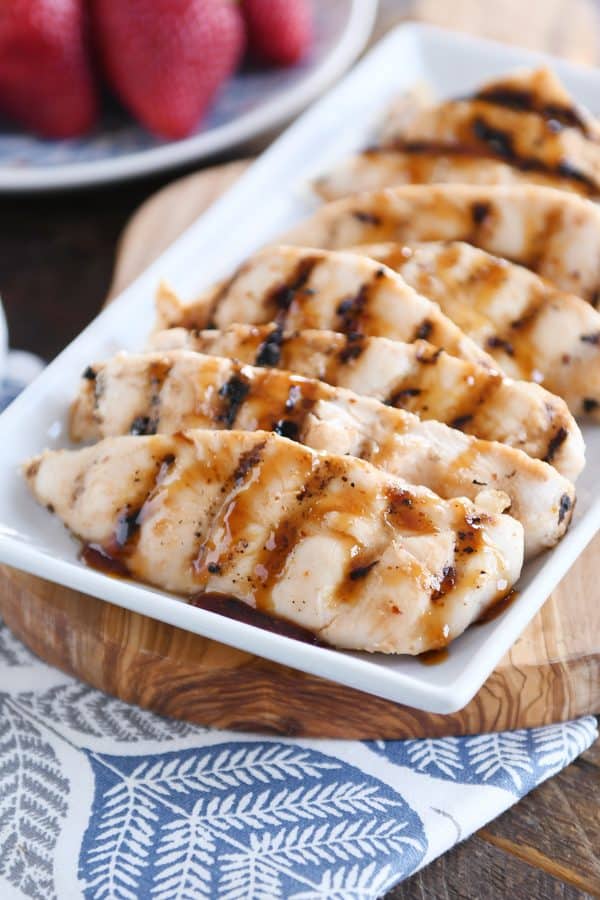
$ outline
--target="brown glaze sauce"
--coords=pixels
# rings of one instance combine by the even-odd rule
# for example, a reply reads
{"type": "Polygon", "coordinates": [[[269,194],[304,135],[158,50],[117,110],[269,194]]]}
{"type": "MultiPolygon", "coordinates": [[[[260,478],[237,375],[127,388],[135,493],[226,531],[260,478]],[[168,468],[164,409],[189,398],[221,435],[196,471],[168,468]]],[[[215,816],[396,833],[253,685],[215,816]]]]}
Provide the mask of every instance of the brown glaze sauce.
{"type": "Polygon", "coordinates": [[[190,605],[216,613],[239,622],[242,622],[269,632],[303,642],[320,646],[328,646],[312,632],[282,618],[267,614],[230,595],[213,592],[201,592],[192,596],[189,600],[190,605]]]}
{"type": "Polygon", "coordinates": [[[478,619],[473,625],[483,625],[499,617],[515,602],[519,595],[519,591],[512,588],[489,607],[478,619]]]}
{"type": "Polygon", "coordinates": [[[109,550],[96,543],[85,543],[80,553],[80,559],[88,566],[112,577],[129,577],[129,571],[122,559],[115,555],[111,554],[109,550]]]}
{"type": "Polygon", "coordinates": [[[446,661],[449,657],[449,651],[447,647],[443,647],[438,649],[429,650],[422,653],[417,657],[419,662],[423,665],[430,666],[434,666],[439,665],[446,661]]]}

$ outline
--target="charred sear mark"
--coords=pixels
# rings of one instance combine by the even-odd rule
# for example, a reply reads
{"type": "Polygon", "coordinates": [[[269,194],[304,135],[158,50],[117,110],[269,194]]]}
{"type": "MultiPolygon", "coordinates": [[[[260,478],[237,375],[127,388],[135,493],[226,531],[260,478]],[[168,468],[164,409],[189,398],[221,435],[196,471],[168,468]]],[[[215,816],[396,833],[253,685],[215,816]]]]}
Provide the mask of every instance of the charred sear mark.
{"type": "Polygon", "coordinates": [[[449,423],[450,427],[457,429],[462,429],[472,421],[474,415],[468,414],[466,415],[458,416],[449,423]]]}
{"type": "Polygon", "coordinates": [[[473,222],[477,225],[482,224],[492,211],[489,203],[481,202],[476,202],[471,205],[471,214],[473,222]]]}
{"type": "Polygon", "coordinates": [[[571,498],[567,494],[563,494],[560,500],[558,518],[558,524],[562,524],[562,523],[572,507],[572,503],[571,498]]]}
{"type": "Polygon", "coordinates": [[[250,391],[250,386],[248,382],[237,374],[234,374],[219,390],[219,394],[223,399],[223,408],[217,417],[217,421],[223,424],[226,429],[232,429],[239,411],[250,391]]]}
{"type": "Polygon", "coordinates": [[[357,339],[361,335],[360,322],[360,317],[368,301],[369,295],[369,284],[363,284],[355,295],[340,302],[336,310],[336,314],[340,317],[341,321],[337,329],[348,335],[351,334],[353,339],[357,339]]]}
{"type": "Polygon", "coordinates": [[[489,146],[490,150],[495,154],[506,159],[514,160],[517,156],[514,149],[513,140],[513,136],[502,130],[489,125],[483,118],[476,117],[473,122],[472,129],[476,138],[489,146]]]}
{"type": "Polygon", "coordinates": [[[597,410],[600,406],[600,401],[593,398],[583,398],[583,409],[585,413],[591,413],[597,410]]]}
{"type": "Polygon", "coordinates": [[[142,436],[155,435],[157,432],[158,422],[154,417],[140,415],[134,418],[130,427],[129,432],[131,435],[142,436]]]}
{"type": "Polygon", "coordinates": [[[358,221],[365,224],[369,224],[374,226],[378,226],[382,224],[381,217],[373,213],[368,212],[359,210],[355,210],[352,214],[358,221]]]}
{"type": "Polygon", "coordinates": [[[437,348],[433,353],[428,350],[418,350],[417,355],[417,361],[424,365],[435,365],[439,357],[442,352],[442,348],[437,348]]]}
{"type": "Polygon", "coordinates": [[[168,453],[163,457],[162,461],[162,465],[166,467],[167,469],[171,467],[174,463],[176,458],[173,453],[168,453]]]}
{"type": "Polygon", "coordinates": [[[221,574],[221,567],[218,563],[214,562],[209,562],[207,565],[207,571],[211,574],[221,574]]]}
{"type": "Polygon", "coordinates": [[[352,360],[359,358],[365,349],[365,342],[364,335],[355,333],[351,333],[346,336],[346,342],[344,348],[338,353],[338,358],[341,363],[346,363],[352,360]]]}
{"type": "Polygon", "coordinates": [[[514,356],[514,346],[507,340],[495,335],[489,337],[486,342],[489,349],[500,349],[510,356],[514,356]]]}
{"type": "Polygon", "coordinates": [[[82,375],[83,378],[90,381],[95,381],[97,374],[95,370],[91,366],[87,366],[82,375]]]}
{"type": "Polygon", "coordinates": [[[499,86],[484,89],[474,94],[474,99],[519,111],[536,113],[551,122],[556,122],[559,126],[576,128],[582,131],[585,135],[589,134],[587,123],[575,106],[553,103],[541,104],[534,92],[509,86],[499,86]]]}
{"type": "Polygon", "coordinates": [[[262,455],[266,442],[262,441],[249,450],[244,452],[240,457],[238,464],[232,475],[233,482],[238,485],[244,481],[250,471],[258,465],[262,459],[262,455]]]}
{"type": "Polygon", "coordinates": [[[595,180],[567,161],[563,159],[556,167],[556,173],[560,176],[577,182],[588,188],[593,193],[597,192],[598,184],[595,180]]]}
{"type": "Polygon", "coordinates": [[[415,333],[415,340],[427,340],[430,338],[433,331],[433,323],[428,319],[424,319],[417,327],[415,333]]]}
{"type": "Polygon", "coordinates": [[[300,429],[298,424],[292,420],[288,419],[280,419],[273,427],[273,431],[280,436],[296,441],[298,441],[300,429]]]}
{"type": "MultiPolygon", "coordinates": [[[[313,269],[319,261],[317,257],[305,257],[299,261],[288,282],[273,289],[267,300],[267,306],[276,308],[279,312],[279,319],[283,320],[293,301],[296,295],[306,284],[313,269]]],[[[284,321],[279,321],[281,327],[284,321]]]]}
{"type": "Polygon", "coordinates": [[[457,578],[457,572],[455,566],[447,566],[442,569],[442,577],[440,581],[439,586],[432,594],[431,599],[434,603],[440,600],[450,591],[455,587],[457,578]]]}
{"type": "Polygon", "coordinates": [[[114,538],[116,546],[120,549],[124,548],[132,539],[139,529],[140,525],[140,507],[132,510],[128,505],[119,517],[115,529],[114,538]]]}
{"type": "Polygon", "coordinates": [[[259,347],[255,360],[255,365],[262,367],[276,367],[280,361],[281,355],[281,347],[283,340],[283,330],[281,326],[277,326],[267,337],[259,347]]]}
{"type": "Polygon", "coordinates": [[[378,564],[379,560],[375,560],[367,564],[355,567],[349,572],[348,576],[351,581],[358,581],[366,577],[377,564],[378,564]]]}
{"type": "Polygon", "coordinates": [[[408,399],[419,396],[422,392],[422,390],[418,388],[412,388],[408,387],[399,389],[391,393],[384,401],[385,405],[392,407],[403,407],[408,399]]]}
{"type": "Polygon", "coordinates": [[[568,432],[564,427],[560,427],[551,439],[548,445],[548,449],[543,461],[550,463],[554,460],[557,452],[568,437],[568,432]]]}
{"type": "Polygon", "coordinates": [[[600,346],[600,332],[595,332],[588,334],[584,334],[580,336],[580,341],[596,346],[600,346]]]}

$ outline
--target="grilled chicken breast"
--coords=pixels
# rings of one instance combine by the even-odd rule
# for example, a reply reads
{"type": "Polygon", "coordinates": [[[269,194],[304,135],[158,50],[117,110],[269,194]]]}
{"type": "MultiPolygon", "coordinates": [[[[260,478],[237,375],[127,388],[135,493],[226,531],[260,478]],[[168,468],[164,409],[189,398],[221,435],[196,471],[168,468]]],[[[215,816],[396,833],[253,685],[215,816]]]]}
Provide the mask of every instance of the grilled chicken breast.
{"type": "Polygon", "coordinates": [[[385,128],[385,145],[417,153],[433,149],[440,153],[447,149],[500,159],[528,175],[540,175],[556,180],[557,184],[596,197],[600,191],[600,155],[599,126],[589,113],[577,106],[554,74],[547,68],[522,70],[489,82],[471,96],[434,104],[422,104],[418,110],[413,103],[410,117],[403,115],[395,124],[387,122],[385,128]]]}
{"type": "Polygon", "coordinates": [[[367,254],[399,272],[410,285],[439,304],[443,311],[468,335],[495,358],[502,370],[514,378],[534,380],[565,399],[574,414],[589,416],[600,422],[600,313],[579,297],[565,292],[526,269],[462,242],[432,242],[412,245],[389,244],[361,245],[355,251],[367,254]]]}
{"type": "Polygon", "coordinates": [[[478,439],[436,421],[423,421],[406,411],[385,406],[373,399],[286,372],[248,366],[231,360],[185,351],[173,351],[162,354],[120,354],[87,370],[72,409],[71,434],[74,440],[88,440],[123,434],[175,433],[188,428],[259,430],[274,431],[312,448],[359,457],[413,484],[423,484],[445,498],[464,496],[475,499],[483,489],[504,492],[510,513],[524,525],[527,555],[531,556],[556,543],[569,525],[574,501],[574,486],[551,466],[505,445],[478,439]]]}
{"type": "Polygon", "coordinates": [[[501,161],[459,151],[449,146],[438,149],[416,146],[412,148],[375,147],[361,152],[344,160],[329,172],[315,179],[312,186],[316,193],[324,200],[331,201],[363,192],[410,184],[434,184],[455,183],[481,185],[539,184],[571,190],[584,195],[589,193],[585,186],[578,182],[536,171],[521,171],[501,161]]]}
{"type": "Polygon", "coordinates": [[[576,195],[541,186],[523,185],[482,187],[454,185],[413,185],[362,194],[327,204],[285,236],[285,243],[332,249],[338,249],[366,243],[453,240],[464,241],[528,267],[552,281],[559,287],[595,303],[600,296],[600,208],[594,203],[576,195]]]}
{"type": "Polygon", "coordinates": [[[285,619],[311,631],[330,644],[349,649],[411,654],[446,645],[506,593],[520,573],[523,551],[522,527],[510,516],[484,512],[466,499],[443,501],[425,488],[412,487],[357,459],[317,453],[279,437],[263,433],[192,431],[173,436],[119,437],[76,451],[47,451],[24,466],[26,479],[38,502],[51,507],[70,530],[104,557],[121,563],[130,575],[170,591],[188,595],[202,592],[235,597],[258,610],[285,619]]]}
{"type": "MultiPolygon", "coordinates": [[[[539,122],[527,119],[520,120],[527,135],[536,127],[541,139],[533,148],[534,152],[549,151],[548,138],[558,135],[563,137],[572,130],[591,141],[600,140],[600,125],[592,115],[575,101],[551,69],[542,66],[535,69],[517,69],[513,72],[488,81],[471,95],[447,104],[435,104],[431,94],[423,90],[400,95],[387,112],[379,137],[380,146],[396,146],[409,136],[422,132],[423,124],[431,123],[434,110],[460,103],[466,104],[472,101],[487,104],[486,112],[490,112],[490,107],[526,116],[537,116],[539,122]]],[[[480,145],[486,153],[499,154],[502,149],[502,136],[498,135],[499,146],[491,143],[480,145]]],[[[510,146],[513,131],[510,127],[515,119],[506,119],[503,124],[505,128],[504,145],[510,146]]],[[[483,140],[479,126],[465,136],[469,143],[483,140]]],[[[439,128],[436,136],[443,139],[448,133],[439,128]]],[[[451,116],[446,129],[453,129],[453,120],[451,116]]],[[[556,161],[549,157],[549,164],[556,161]]]]}
{"type": "Polygon", "coordinates": [[[244,363],[283,369],[376,398],[391,406],[409,410],[423,419],[436,419],[480,438],[499,441],[518,448],[536,458],[545,459],[550,444],[565,436],[553,455],[552,464],[566,477],[575,481],[584,464],[584,444],[580,431],[562,400],[535,384],[514,381],[479,365],[453,357],[424,341],[409,344],[376,337],[348,336],[329,331],[311,330],[285,334],[278,325],[273,323],[262,326],[235,324],[223,331],[211,330],[199,331],[176,328],[156,333],[150,339],[149,348],[156,351],[183,349],[232,358],[244,363]]]}
{"type": "Polygon", "coordinates": [[[526,182],[551,186],[596,198],[600,191],[600,127],[588,112],[577,106],[554,74],[546,68],[523,70],[487,83],[472,96],[438,104],[412,95],[407,103],[403,97],[387,114],[377,145],[346,160],[314,182],[315,191],[327,201],[362,192],[405,184],[453,183],[503,185],[526,182]]]}
{"type": "Polygon", "coordinates": [[[441,312],[438,305],[419,295],[397,274],[366,257],[294,247],[276,247],[262,250],[240,267],[232,278],[191,303],[185,305],[168,289],[162,288],[157,297],[158,329],[164,329],[176,325],[188,328],[225,327],[233,323],[262,324],[274,321],[283,329],[296,330],[309,328],[329,329],[346,334],[384,335],[390,338],[409,342],[423,338],[455,356],[496,369],[494,359],[463,334],[457,326],[441,312]]]}

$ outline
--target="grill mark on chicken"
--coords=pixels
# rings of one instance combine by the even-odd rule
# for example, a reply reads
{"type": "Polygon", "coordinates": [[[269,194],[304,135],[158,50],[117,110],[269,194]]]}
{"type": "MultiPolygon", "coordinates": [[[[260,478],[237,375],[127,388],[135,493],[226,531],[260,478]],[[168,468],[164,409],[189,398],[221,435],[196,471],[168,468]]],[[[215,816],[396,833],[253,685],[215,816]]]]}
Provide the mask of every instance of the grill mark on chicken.
{"type": "Polygon", "coordinates": [[[548,446],[548,450],[544,460],[546,462],[551,463],[555,457],[557,452],[568,437],[568,433],[564,427],[560,427],[551,439],[548,446]]]}
{"type": "Polygon", "coordinates": [[[504,85],[499,85],[482,89],[464,98],[478,100],[517,111],[535,113],[545,119],[558,124],[566,128],[576,128],[588,138],[592,137],[586,122],[576,106],[556,103],[541,103],[533,91],[504,85]]]}
{"type": "MultiPolygon", "coordinates": [[[[365,335],[353,333],[345,336],[345,346],[339,351],[338,358],[339,362],[344,365],[351,361],[359,358],[364,351],[366,345],[365,340],[365,335]]],[[[329,380],[335,376],[328,366],[327,373],[328,377],[324,380],[329,380]]],[[[333,358],[331,362],[335,370],[335,361],[333,358]]]]}
{"type": "Polygon", "coordinates": [[[242,376],[240,369],[236,367],[236,371],[232,375],[220,388],[218,393],[222,400],[222,406],[221,410],[216,417],[217,422],[222,423],[225,428],[229,429],[233,428],[237,416],[250,391],[250,385],[247,379],[242,376]]]}
{"type": "Polygon", "coordinates": [[[287,560],[299,542],[306,534],[307,523],[311,520],[319,522],[324,512],[318,508],[324,502],[327,487],[338,474],[330,459],[321,460],[317,458],[313,463],[312,470],[303,487],[296,495],[296,502],[294,510],[278,522],[258,557],[255,567],[256,579],[254,598],[256,608],[267,612],[271,607],[271,595],[284,571],[287,560]]]}
{"type": "Polygon", "coordinates": [[[283,330],[288,315],[293,303],[299,299],[299,294],[304,290],[309,290],[306,285],[314,268],[319,262],[319,257],[304,256],[298,262],[284,284],[274,287],[265,298],[264,306],[278,326],[283,330]]]}
{"type": "Polygon", "coordinates": [[[265,440],[259,440],[253,447],[241,454],[234,471],[222,483],[220,496],[211,509],[209,516],[210,525],[208,533],[201,541],[194,553],[191,563],[191,567],[199,584],[206,583],[210,574],[220,574],[227,569],[237,553],[243,553],[247,545],[242,536],[247,525],[251,520],[253,504],[257,502],[262,487],[261,482],[263,455],[266,444],[265,440]]]}
{"type": "Polygon", "coordinates": [[[370,284],[365,282],[359,289],[355,295],[341,301],[336,308],[336,314],[338,318],[336,329],[350,338],[356,338],[362,334],[361,319],[364,311],[368,304],[369,300],[370,284]]]}
{"type": "Polygon", "coordinates": [[[382,401],[386,404],[385,405],[397,408],[406,408],[406,400],[420,396],[422,392],[421,388],[408,387],[404,387],[399,389],[394,389],[390,395],[382,401]]]}
{"type": "MultiPolygon", "coordinates": [[[[136,494],[117,515],[112,538],[104,544],[85,543],[80,554],[83,560],[96,568],[100,568],[113,574],[127,576],[129,572],[127,560],[135,552],[148,505],[155,496],[166,476],[175,462],[175,454],[169,453],[156,459],[154,468],[145,473],[145,479],[138,474],[136,494]]],[[[82,477],[80,487],[75,489],[72,500],[73,505],[86,486],[82,477]]]]}
{"type": "Polygon", "coordinates": [[[563,523],[564,519],[569,515],[569,519],[573,513],[569,514],[572,509],[573,503],[570,497],[565,493],[561,498],[559,507],[558,520],[559,525],[563,523]]]}
{"type": "Polygon", "coordinates": [[[282,345],[284,341],[283,325],[279,324],[272,330],[261,344],[256,355],[254,363],[256,366],[273,367],[277,366],[281,360],[282,345]]]}
{"type": "MultiPolygon", "coordinates": [[[[171,370],[171,362],[160,360],[153,360],[150,366],[148,375],[149,393],[148,404],[149,412],[135,416],[129,430],[132,435],[155,435],[160,417],[161,395],[162,388],[171,370]]],[[[102,382],[96,380],[96,385],[102,382]]]]}

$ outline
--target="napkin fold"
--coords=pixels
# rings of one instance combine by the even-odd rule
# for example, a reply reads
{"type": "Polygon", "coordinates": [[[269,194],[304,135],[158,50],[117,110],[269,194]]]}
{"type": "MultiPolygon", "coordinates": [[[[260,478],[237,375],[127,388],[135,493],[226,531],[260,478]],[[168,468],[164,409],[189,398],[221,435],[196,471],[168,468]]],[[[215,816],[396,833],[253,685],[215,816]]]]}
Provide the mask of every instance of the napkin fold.
{"type": "MultiPolygon", "coordinates": [[[[82,898],[116,900],[199,898],[226,900],[365,900],[378,897],[507,809],[525,794],[573,761],[598,737],[594,716],[536,729],[454,738],[389,741],[355,741],[290,739],[217,731],[159,717],[99,692],[40,662],[0,621],[0,897],[42,900],[82,898]]],[[[0,403],[10,401],[25,381],[22,357],[19,379],[13,370],[0,386],[0,403]]]]}

